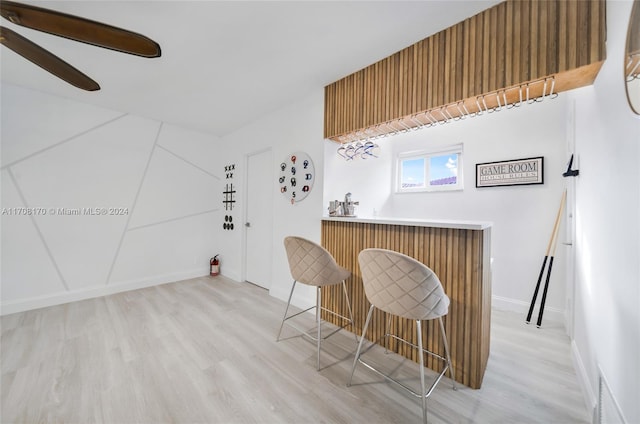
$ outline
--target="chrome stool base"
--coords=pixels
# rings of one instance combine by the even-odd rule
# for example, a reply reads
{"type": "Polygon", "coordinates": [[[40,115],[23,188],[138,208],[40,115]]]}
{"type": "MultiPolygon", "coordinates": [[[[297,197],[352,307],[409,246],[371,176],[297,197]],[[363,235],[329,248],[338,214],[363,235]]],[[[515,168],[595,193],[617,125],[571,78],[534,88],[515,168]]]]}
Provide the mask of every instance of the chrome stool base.
{"type": "MultiPolygon", "coordinates": [[[[422,335],[422,320],[416,320],[418,344],[417,346],[410,342],[388,332],[383,336],[393,338],[416,349],[420,352],[426,353],[443,361],[444,367],[434,380],[428,390],[426,387],[424,366],[424,354],[419,354],[421,393],[418,393],[410,387],[404,384],[400,381],[381,371],[360,357],[375,345],[373,342],[363,353],[362,349],[369,324],[375,306],[371,304],[366,320],[365,324],[356,353],[350,377],[347,386],[351,386],[354,373],[358,363],[407,391],[414,396],[422,399],[423,423],[427,424],[427,406],[426,401],[447,371],[449,371],[453,390],[457,390],[455,382],[453,368],[450,356],[448,343],[441,316],[438,319],[446,355],[445,357],[423,348],[422,335]]],[[[388,351],[385,346],[385,352],[388,353],[388,351]]]]}
{"type": "MultiPolygon", "coordinates": [[[[285,311],[277,337],[276,341],[279,341],[285,322],[289,327],[293,328],[305,336],[317,343],[317,353],[316,364],[317,370],[320,370],[320,361],[321,341],[328,338],[347,326],[354,324],[353,315],[346,288],[345,280],[342,283],[343,289],[349,314],[349,318],[321,306],[321,287],[317,286],[317,294],[316,305],[289,316],[287,316],[294,290],[297,282],[294,280],[285,311]],[[309,330],[302,329],[293,323],[287,321],[313,309],[316,309],[316,336],[309,335],[309,330]],[[323,337],[322,334],[322,328],[321,311],[327,312],[345,321],[344,324],[323,337]]],[[[356,337],[356,342],[358,342],[357,334],[356,337]]]]}

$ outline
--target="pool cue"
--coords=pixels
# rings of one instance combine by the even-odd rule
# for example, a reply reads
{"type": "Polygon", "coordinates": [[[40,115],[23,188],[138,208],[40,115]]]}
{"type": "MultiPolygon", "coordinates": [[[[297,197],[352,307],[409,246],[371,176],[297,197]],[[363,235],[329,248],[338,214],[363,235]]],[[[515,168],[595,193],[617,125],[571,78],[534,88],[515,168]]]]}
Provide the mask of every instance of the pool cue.
{"type": "MultiPolygon", "coordinates": [[[[554,239],[553,246],[548,268],[547,275],[541,301],[537,322],[537,328],[540,328],[542,321],[548,288],[553,264],[559,229],[559,225],[558,225],[554,239]]],[[[565,205],[566,197],[566,189],[562,198],[561,205],[559,211],[559,216],[560,218],[565,205]]]]}
{"type": "Polygon", "coordinates": [[[550,261],[541,303],[537,326],[539,327],[541,322],[542,311],[544,307],[551,271],[559,227],[562,213],[566,199],[566,190],[565,190],[562,197],[560,207],[558,211],[550,239],[547,248],[546,252],[536,285],[526,320],[526,324],[530,323],[535,304],[544,272],[548,260],[550,261]]]}

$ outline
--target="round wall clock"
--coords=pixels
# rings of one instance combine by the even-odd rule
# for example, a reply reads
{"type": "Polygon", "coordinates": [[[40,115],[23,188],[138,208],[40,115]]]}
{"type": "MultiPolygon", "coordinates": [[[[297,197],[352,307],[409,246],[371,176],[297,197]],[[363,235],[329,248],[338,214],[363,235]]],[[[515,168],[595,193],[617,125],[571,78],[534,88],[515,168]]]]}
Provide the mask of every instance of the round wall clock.
{"type": "Polygon", "coordinates": [[[294,152],[286,157],[286,158],[280,165],[279,185],[281,193],[293,204],[302,200],[311,192],[315,178],[315,173],[313,163],[309,155],[303,152],[294,152]]]}

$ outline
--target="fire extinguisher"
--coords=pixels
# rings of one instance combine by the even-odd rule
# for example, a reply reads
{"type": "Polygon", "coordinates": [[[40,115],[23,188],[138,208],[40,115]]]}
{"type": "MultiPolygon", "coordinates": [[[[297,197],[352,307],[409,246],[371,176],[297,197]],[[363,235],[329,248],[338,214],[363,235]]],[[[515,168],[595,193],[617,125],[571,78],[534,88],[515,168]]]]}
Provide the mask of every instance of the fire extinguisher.
{"type": "Polygon", "coordinates": [[[210,259],[210,274],[211,276],[215,276],[219,275],[220,270],[220,266],[218,258],[219,255],[215,255],[214,257],[210,259]]]}

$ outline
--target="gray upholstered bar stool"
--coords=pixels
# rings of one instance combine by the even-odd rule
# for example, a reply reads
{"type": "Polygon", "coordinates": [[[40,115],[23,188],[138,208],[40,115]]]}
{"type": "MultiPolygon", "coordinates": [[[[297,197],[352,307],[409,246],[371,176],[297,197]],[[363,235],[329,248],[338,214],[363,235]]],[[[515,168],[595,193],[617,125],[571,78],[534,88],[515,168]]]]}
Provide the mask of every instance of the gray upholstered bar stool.
{"type": "Polygon", "coordinates": [[[353,323],[353,316],[345,281],[351,275],[350,271],[338,266],[332,255],[320,245],[301,237],[289,236],[284,239],[284,243],[291,274],[294,279],[287,305],[277,338],[279,340],[285,322],[306,336],[317,342],[317,369],[320,370],[320,354],[322,337],[321,328],[321,311],[323,310],[344,320],[345,324],[324,337],[326,339],[347,325],[353,323]],[[349,318],[321,306],[321,287],[342,284],[348,310],[349,318]],[[297,282],[316,287],[317,294],[316,305],[287,317],[294,290],[297,282]],[[316,337],[312,336],[306,331],[287,321],[314,308],[316,309],[316,337]]]}
{"type": "MultiPolygon", "coordinates": [[[[442,317],[448,313],[449,301],[437,276],[430,268],[413,258],[397,252],[383,249],[365,249],[359,253],[358,258],[366,297],[371,304],[368,313],[354,361],[348,384],[350,386],[358,362],[405,389],[422,400],[423,422],[427,423],[427,409],[426,400],[448,369],[452,380],[454,374],[442,317]],[[389,325],[386,331],[385,337],[391,337],[443,361],[443,369],[427,390],[425,383],[424,362],[424,354],[419,354],[421,393],[417,393],[406,385],[375,368],[361,358],[364,340],[374,308],[402,318],[410,319],[416,322],[418,346],[390,333],[389,325]],[[422,333],[422,321],[438,319],[446,358],[423,348],[422,333]]],[[[454,380],[452,388],[456,389],[454,380]]]]}

